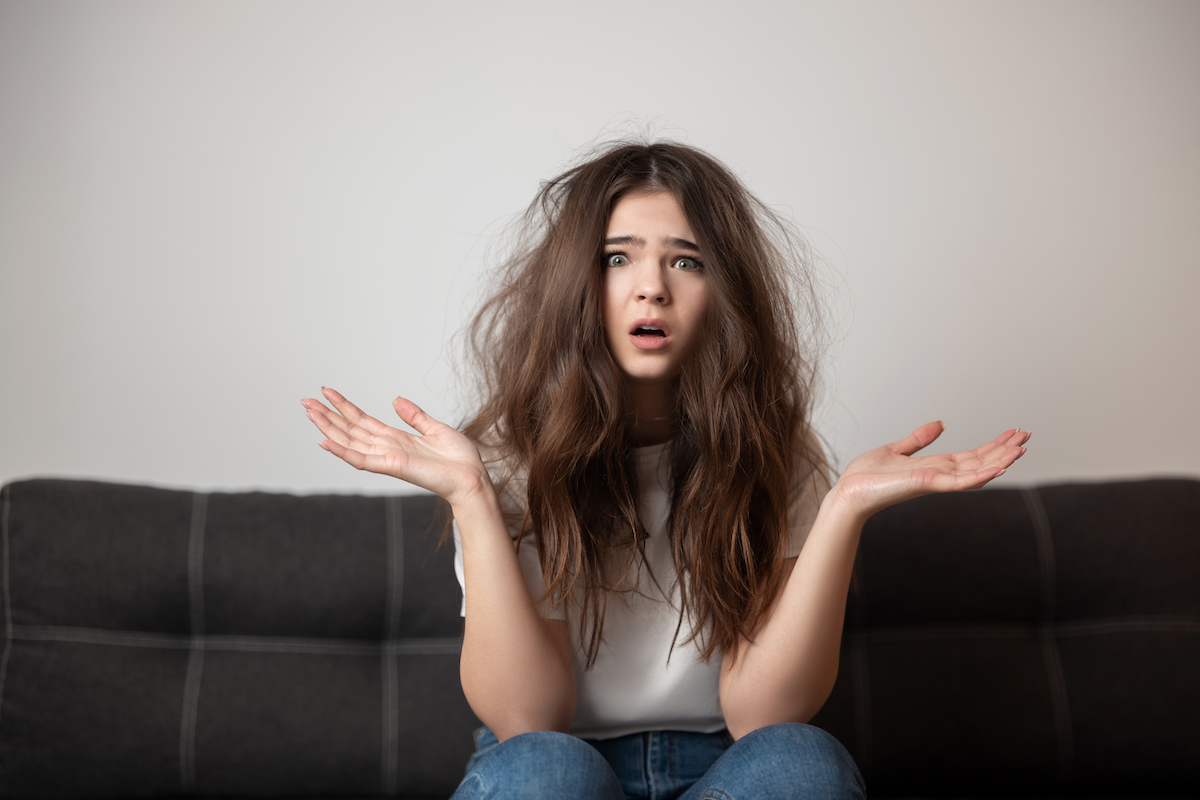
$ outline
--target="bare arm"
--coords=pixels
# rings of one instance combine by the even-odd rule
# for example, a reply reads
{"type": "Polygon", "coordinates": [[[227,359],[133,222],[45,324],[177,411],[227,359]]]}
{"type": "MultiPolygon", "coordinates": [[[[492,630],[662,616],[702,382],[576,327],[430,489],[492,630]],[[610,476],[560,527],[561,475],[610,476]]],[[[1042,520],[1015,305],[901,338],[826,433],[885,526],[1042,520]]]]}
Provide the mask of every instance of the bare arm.
{"type": "Polygon", "coordinates": [[[931,443],[944,429],[941,423],[930,423],[901,440],[869,452],[853,460],[825,498],[799,557],[789,560],[783,586],[766,620],[752,639],[739,642],[736,660],[727,654],[723,660],[720,683],[721,706],[730,732],[736,738],[766,725],[782,722],[807,722],[826,701],[836,677],[845,608],[854,559],[864,522],[884,507],[924,494],[977,488],[996,477],[1024,453],[1030,433],[1012,429],[977,449],[961,453],[911,458],[913,454],[931,443]]]}
{"type": "Polygon", "coordinates": [[[409,434],[372,419],[332,389],[321,390],[336,412],[315,399],[302,400],[308,416],[327,438],[319,446],[357,468],[396,477],[435,492],[449,501],[461,534],[467,609],[460,672],[464,692],[474,712],[502,740],[533,730],[567,730],[574,715],[575,690],[566,623],[541,619],[528,589],[493,486],[475,445],[459,432],[435,420],[403,397],[393,403],[397,414],[419,434],[409,434]]]}

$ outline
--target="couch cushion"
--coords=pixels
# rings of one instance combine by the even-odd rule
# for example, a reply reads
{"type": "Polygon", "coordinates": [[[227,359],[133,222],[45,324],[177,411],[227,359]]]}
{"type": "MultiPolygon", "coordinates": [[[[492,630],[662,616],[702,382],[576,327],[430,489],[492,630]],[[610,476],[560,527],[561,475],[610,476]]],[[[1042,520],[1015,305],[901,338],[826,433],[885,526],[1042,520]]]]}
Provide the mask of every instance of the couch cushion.
{"type": "Polygon", "coordinates": [[[2,517],[6,636],[0,672],[0,794],[6,797],[204,795],[283,796],[447,796],[453,791],[472,748],[470,731],[478,724],[462,696],[457,667],[462,629],[450,547],[436,547],[446,507],[435,497],[384,498],[275,495],[256,493],[210,495],[81,481],[33,480],[4,487],[2,517]]]}
{"type": "Polygon", "coordinates": [[[1200,615],[1200,481],[1150,480],[1053,486],[924,497],[880,512],[864,529],[848,606],[841,666],[834,692],[814,722],[835,734],[852,752],[874,794],[916,795],[934,793],[967,796],[1002,792],[1047,796],[1064,793],[1197,796],[1200,787],[1200,615]]]}

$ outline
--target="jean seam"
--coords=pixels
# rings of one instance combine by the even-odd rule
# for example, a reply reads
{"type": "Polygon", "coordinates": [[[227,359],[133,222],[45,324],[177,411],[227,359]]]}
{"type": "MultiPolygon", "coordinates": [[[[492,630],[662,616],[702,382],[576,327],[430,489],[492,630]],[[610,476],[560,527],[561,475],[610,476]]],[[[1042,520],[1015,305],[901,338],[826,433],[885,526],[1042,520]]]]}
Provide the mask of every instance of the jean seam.
{"type": "Polygon", "coordinates": [[[644,780],[647,790],[646,795],[653,800],[658,800],[658,789],[655,779],[655,759],[657,755],[659,733],[655,731],[646,733],[646,746],[643,764],[643,772],[644,780]]]}
{"type": "Polygon", "coordinates": [[[667,761],[667,772],[670,779],[672,792],[678,790],[680,783],[678,775],[677,748],[678,734],[668,734],[667,761]]]}

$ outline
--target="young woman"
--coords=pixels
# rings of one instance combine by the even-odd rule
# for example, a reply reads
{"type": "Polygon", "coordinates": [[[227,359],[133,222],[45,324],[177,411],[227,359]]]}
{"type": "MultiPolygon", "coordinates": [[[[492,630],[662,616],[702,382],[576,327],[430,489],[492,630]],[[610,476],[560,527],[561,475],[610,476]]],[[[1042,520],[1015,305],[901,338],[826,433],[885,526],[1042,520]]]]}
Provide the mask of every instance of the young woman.
{"type": "Polygon", "coordinates": [[[863,524],[877,510],[922,494],[982,487],[1024,453],[1029,433],[1011,429],[973,452],[917,457],[944,429],[937,421],[855,459],[832,485],[808,420],[814,369],[798,334],[795,250],[770,212],[721,163],[686,145],[659,143],[614,145],[544,185],[526,216],[526,232],[502,271],[500,288],[475,319],[471,337],[484,377],[481,408],[462,433],[433,419],[403,397],[393,403],[415,436],[372,419],[330,388],[303,406],[326,438],[320,446],[357,468],[394,476],[440,494],[452,507],[465,622],[460,674],[465,695],[485,727],[456,798],[723,798],[862,797],[864,785],[850,756],[833,737],[807,724],[833,688],[852,564],[863,524]]]}

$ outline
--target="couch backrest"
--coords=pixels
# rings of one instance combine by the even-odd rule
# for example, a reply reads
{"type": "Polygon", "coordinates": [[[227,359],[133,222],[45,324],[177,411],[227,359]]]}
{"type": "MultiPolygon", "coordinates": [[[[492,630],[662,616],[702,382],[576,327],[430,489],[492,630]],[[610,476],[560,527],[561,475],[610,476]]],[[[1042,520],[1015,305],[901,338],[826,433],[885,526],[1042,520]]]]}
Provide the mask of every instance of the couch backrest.
{"type": "Polygon", "coordinates": [[[864,530],[851,591],[837,687],[814,722],[835,734],[856,758],[873,793],[1059,793],[1063,792],[1200,795],[1200,564],[1200,481],[1151,480],[1051,486],[930,496],[887,509],[872,519],[864,530]]]}
{"type": "MultiPolygon", "coordinates": [[[[5,487],[2,512],[5,642],[0,664],[0,793],[3,797],[209,795],[446,797],[461,777],[476,722],[459,687],[460,600],[449,547],[435,548],[445,505],[428,496],[383,498],[193,493],[78,481],[34,480],[5,487]]],[[[874,794],[904,794],[1200,794],[1200,481],[1152,480],[989,491],[926,497],[888,509],[868,522],[858,554],[837,685],[815,722],[835,734],[857,759],[874,794]]]]}
{"type": "Polygon", "coordinates": [[[33,480],[11,484],[3,489],[3,553],[6,636],[0,671],[0,795],[7,797],[213,795],[273,796],[382,795],[446,797],[452,792],[473,749],[470,731],[478,725],[461,692],[457,671],[462,629],[451,547],[436,548],[445,506],[431,496],[377,497],[205,494],[79,481],[33,480]]]}

